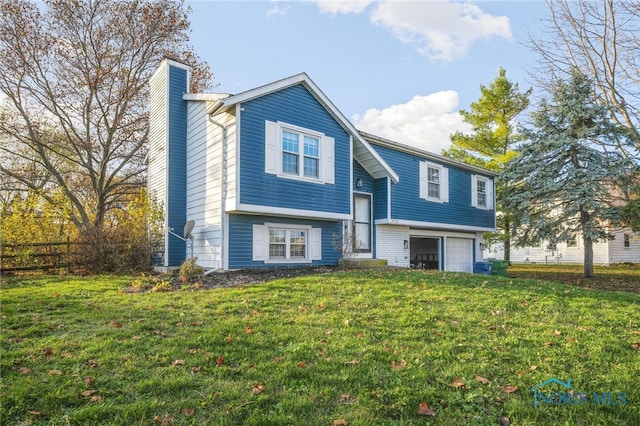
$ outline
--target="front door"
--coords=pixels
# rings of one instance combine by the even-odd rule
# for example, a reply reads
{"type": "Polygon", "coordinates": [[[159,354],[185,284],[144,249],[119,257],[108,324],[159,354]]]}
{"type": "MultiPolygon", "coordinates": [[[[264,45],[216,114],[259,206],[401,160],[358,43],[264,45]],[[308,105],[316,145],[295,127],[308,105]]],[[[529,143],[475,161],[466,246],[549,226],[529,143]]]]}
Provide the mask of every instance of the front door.
{"type": "Polygon", "coordinates": [[[353,253],[371,253],[372,239],[371,196],[364,194],[355,194],[354,199],[354,215],[353,246],[353,253]]]}

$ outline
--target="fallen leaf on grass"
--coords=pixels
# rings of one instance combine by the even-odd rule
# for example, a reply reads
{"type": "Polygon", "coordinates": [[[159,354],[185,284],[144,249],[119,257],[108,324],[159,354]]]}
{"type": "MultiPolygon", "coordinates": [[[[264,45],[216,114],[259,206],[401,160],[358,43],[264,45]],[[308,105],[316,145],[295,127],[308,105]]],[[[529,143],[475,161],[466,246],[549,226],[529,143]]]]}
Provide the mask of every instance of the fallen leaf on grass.
{"type": "Polygon", "coordinates": [[[182,414],[185,416],[191,416],[194,414],[195,410],[193,407],[187,407],[182,410],[182,414]]]}
{"type": "Polygon", "coordinates": [[[92,377],[86,377],[85,380],[85,385],[88,387],[92,385],[94,381],[94,378],[92,377]]]}
{"type": "Polygon", "coordinates": [[[350,360],[352,361],[348,361],[344,362],[344,364],[351,365],[356,365],[360,363],[360,361],[356,360],[350,360]]]}
{"type": "Polygon", "coordinates": [[[62,372],[59,370],[49,370],[48,373],[50,375],[62,375],[62,372]]]}
{"type": "Polygon", "coordinates": [[[338,419],[333,421],[333,426],[348,426],[349,423],[346,420],[342,419],[338,419]]]}
{"type": "Polygon", "coordinates": [[[99,391],[95,390],[86,390],[81,393],[81,395],[84,397],[88,397],[93,395],[99,391]]]}
{"type": "Polygon", "coordinates": [[[479,375],[474,378],[479,382],[483,384],[486,384],[490,383],[489,379],[485,378],[486,377],[480,376],[479,375]]]}
{"type": "Polygon", "coordinates": [[[115,319],[112,323],[115,328],[121,328],[122,326],[122,325],[119,321],[115,321],[115,319]]]}
{"type": "Polygon", "coordinates": [[[537,365],[532,365],[530,368],[531,371],[535,371],[537,369],[537,365]]]}
{"type": "Polygon", "coordinates": [[[28,374],[32,371],[30,369],[23,367],[21,367],[18,371],[22,374],[28,374]]]}
{"type": "Polygon", "coordinates": [[[507,385],[509,386],[504,386],[502,389],[503,392],[508,393],[512,393],[517,391],[517,386],[513,386],[507,385]]]}
{"type": "Polygon", "coordinates": [[[173,362],[174,367],[175,366],[179,366],[177,365],[184,366],[185,364],[185,360],[181,359],[178,359],[173,362]]]}
{"type": "Polygon", "coordinates": [[[245,333],[248,334],[252,334],[253,332],[253,330],[251,326],[247,326],[245,330],[245,333]]]}
{"type": "Polygon", "coordinates": [[[265,390],[265,386],[258,383],[255,383],[252,391],[254,395],[257,395],[261,393],[265,390]]]}
{"type": "Polygon", "coordinates": [[[640,342],[636,342],[631,345],[634,349],[639,350],[640,350],[640,342]]]}
{"type": "Polygon", "coordinates": [[[418,413],[419,415],[430,416],[435,416],[436,414],[434,411],[429,408],[427,403],[422,401],[419,405],[418,413]]]}
{"type": "Polygon", "coordinates": [[[62,355],[62,357],[67,358],[72,358],[73,356],[73,354],[69,352],[64,352],[62,355]]]}
{"type": "Polygon", "coordinates": [[[451,386],[460,389],[465,387],[465,384],[461,378],[455,378],[450,385],[451,386]]]}
{"type": "Polygon", "coordinates": [[[305,363],[303,361],[299,361],[297,364],[297,367],[301,368],[305,368],[307,367],[305,363]]]}
{"type": "Polygon", "coordinates": [[[102,401],[103,399],[103,397],[99,395],[95,395],[90,398],[90,402],[95,402],[102,401]]]}
{"type": "Polygon", "coordinates": [[[392,368],[393,370],[397,370],[403,368],[407,366],[407,362],[404,360],[402,360],[398,362],[394,361],[392,363],[392,368]]]}
{"type": "Polygon", "coordinates": [[[49,357],[47,356],[51,356],[53,353],[53,352],[51,348],[46,348],[44,349],[43,350],[43,355],[49,357]]]}
{"type": "Polygon", "coordinates": [[[197,372],[201,370],[202,366],[195,366],[191,368],[192,373],[193,373],[197,372]]]}
{"type": "Polygon", "coordinates": [[[224,363],[224,357],[222,356],[218,356],[216,360],[216,366],[219,367],[223,365],[224,363]]]}
{"type": "Polygon", "coordinates": [[[232,343],[234,340],[233,336],[229,335],[228,336],[226,339],[227,344],[228,343],[232,343]]]}
{"type": "Polygon", "coordinates": [[[42,416],[42,412],[31,410],[27,412],[29,413],[28,414],[39,417],[40,416],[42,416]]]}
{"type": "Polygon", "coordinates": [[[554,330],[553,335],[556,336],[560,336],[561,334],[561,332],[557,330],[554,330]]]}
{"type": "Polygon", "coordinates": [[[356,399],[350,394],[344,394],[340,396],[339,401],[340,402],[351,402],[356,399]]]}

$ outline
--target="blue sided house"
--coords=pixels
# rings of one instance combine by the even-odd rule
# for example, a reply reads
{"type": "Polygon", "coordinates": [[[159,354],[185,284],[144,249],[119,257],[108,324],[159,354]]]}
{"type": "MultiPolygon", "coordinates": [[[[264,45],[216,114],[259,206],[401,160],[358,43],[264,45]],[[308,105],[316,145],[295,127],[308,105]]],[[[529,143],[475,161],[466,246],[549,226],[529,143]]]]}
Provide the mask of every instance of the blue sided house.
{"type": "Polygon", "coordinates": [[[189,256],[197,257],[197,263],[208,269],[335,265],[342,257],[385,260],[388,265],[452,271],[473,272],[473,262],[482,260],[482,233],[495,230],[494,174],[484,169],[467,165],[429,152],[358,131],[304,72],[236,95],[188,93],[189,67],[165,58],[151,79],[150,132],[148,175],[149,192],[164,210],[164,240],[156,267],[167,268],[178,266],[189,256]],[[183,226],[193,220],[192,241],[181,239],[183,226]]]}

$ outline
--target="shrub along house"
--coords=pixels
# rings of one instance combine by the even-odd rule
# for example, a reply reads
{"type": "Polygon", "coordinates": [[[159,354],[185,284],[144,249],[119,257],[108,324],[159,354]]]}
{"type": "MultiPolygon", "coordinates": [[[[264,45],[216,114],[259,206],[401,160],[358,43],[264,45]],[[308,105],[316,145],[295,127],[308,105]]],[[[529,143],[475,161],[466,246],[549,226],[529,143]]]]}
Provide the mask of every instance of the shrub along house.
{"type": "Polygon", "coordinates": [[[165,58],[151,79],[150,128],[148,183],[150,193],[163,208],[165,224],[163,245],[157,267],[178,267],[192,252],[201,266],[211,269],[327,265],[336,264],[343,255],[338,240],[355,241],[347,250],[351,258],[380,259],[393,266],[472,272],[474,261],[482,259],[482,233],[495,230],[494,175],[489,171],[358,131],[306,74],[302,73],[234,95],[188,93],[189,67],[165,58]],[[194,221],[192,248],[177,236],[189,220],[194,221]]]}

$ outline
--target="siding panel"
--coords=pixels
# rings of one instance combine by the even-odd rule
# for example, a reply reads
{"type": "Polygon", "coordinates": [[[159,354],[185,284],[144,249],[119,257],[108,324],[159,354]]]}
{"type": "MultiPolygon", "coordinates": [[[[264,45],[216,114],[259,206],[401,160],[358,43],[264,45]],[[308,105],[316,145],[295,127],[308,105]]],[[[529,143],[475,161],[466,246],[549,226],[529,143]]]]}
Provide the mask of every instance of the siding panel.
{"type": "MultiPolygon", "coordinates": [[[[419,162],[425,160],[417,156],[389,149],[381,146],[373,145],[374,147],[393,169],[398,173],[400,180],[398,184],[392,184],[392,190],[391,213],[392,219],[442,223],[444,224],[472,226],[494,228],[494,211],[474,208],[471,205],[471,172],[448,165],[442,165],[448,169],[449,185],[449,202],[445,203],[432,202],[419,198],[419,162]]],[[[376,211],[376,215],[383,214],[379,205],[376,211]]]]}
{"type": "Polygon", "coordinates": [[[332,245],[333,234],[341,234],[341,221],[318,221],[277,217],[231,214],[229,218],[229,233],[234,236],[229,242],[229,269],[240,268],[281,267],[302,266],[335,265],[340,256],[332,245]],[[322,229],[322,259],[303,264],[284,264],[257,262],[253,262],[253,225],[262,225],[266,222],[309,226],[322,229]]]}
{"type": "Polygon", "coordinates": [[[320,212],[349,213],[350,202],[349,198],[350,190],[350,142],[348,134],[302,85],[297,85],[244,103],[240,124],[241,141],[239,145],[240,153],[240,203],[298,209],[314,210],[320,212]],[[265,120],[280,121],[320,132],[335,139],[335,184],[318,184],[288,179],[265,173],[265,120]]]}

